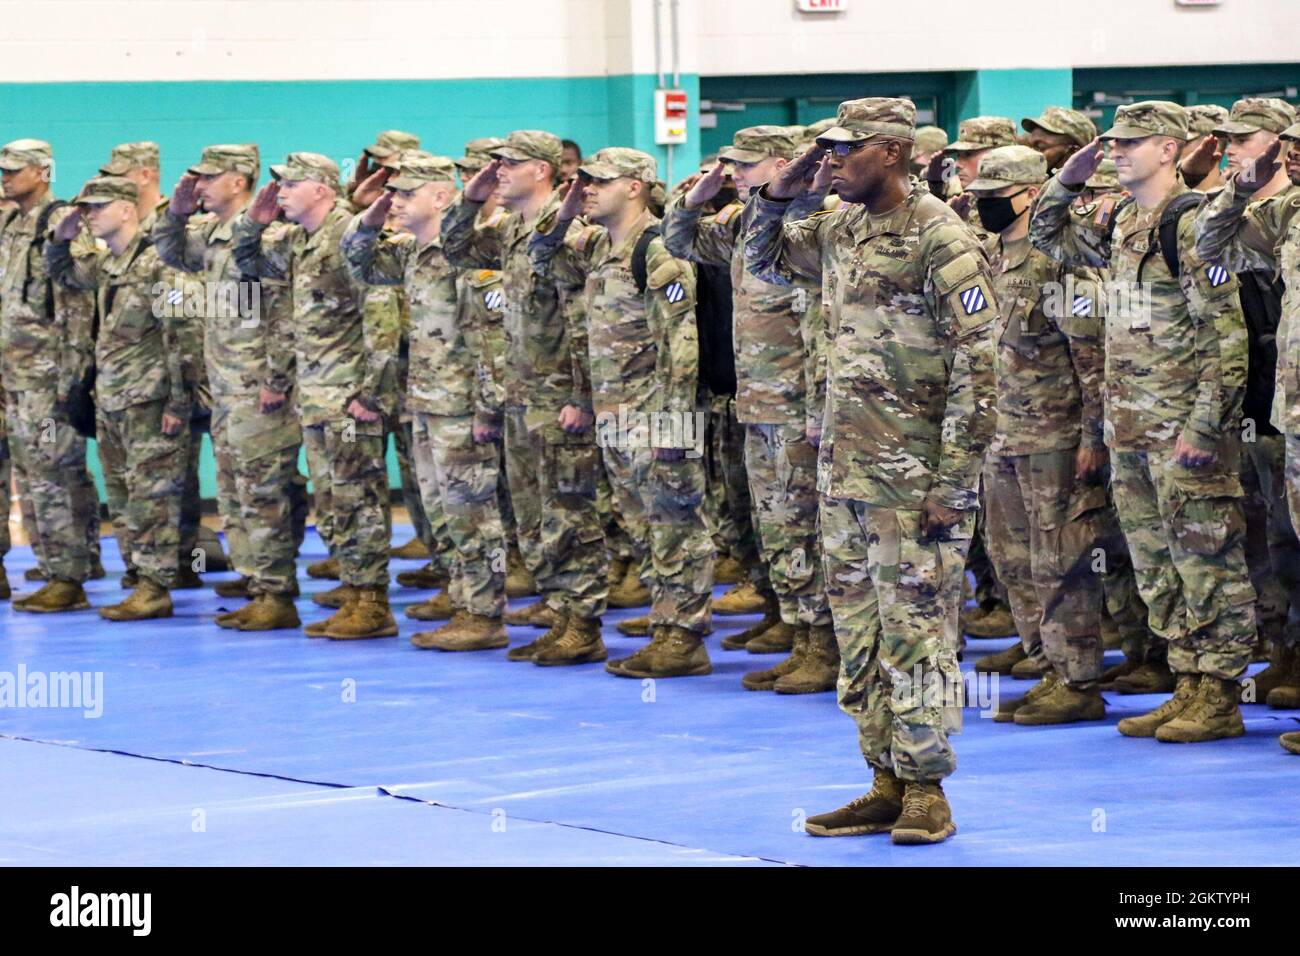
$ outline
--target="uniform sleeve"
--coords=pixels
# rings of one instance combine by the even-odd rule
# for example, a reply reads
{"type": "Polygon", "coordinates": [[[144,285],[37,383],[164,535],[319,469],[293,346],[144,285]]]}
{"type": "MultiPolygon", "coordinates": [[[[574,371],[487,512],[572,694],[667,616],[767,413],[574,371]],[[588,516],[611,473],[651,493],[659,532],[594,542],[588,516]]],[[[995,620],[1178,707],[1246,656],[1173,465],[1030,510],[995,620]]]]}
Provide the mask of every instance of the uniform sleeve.
{"type": "Polygon", "coordinates": [[[173,214],[170,208],[162,214],[157,216],[150,237],[153,245],[164,264],[182,272],[197,273],[204,269],[206,244],[200,229],[190,224],[190,217],[173,214]]]}
{"type": "Polygon", "coordinates": [[[598,227],[586,226],[577,220],[556,220],[550,217],[543,217],[529,237],[528,252],[530,266],[536,275],[554,282],[562,289],[577,290],[584,286],[590,266],[590,247],[595,244],[595,233],[598,227]]]}
{"type": "Polygon", "coordinates": [[[363,330],[366,355],[366,366],[357,398],[373,410],[377,409],[389,416],[395,414],[399,388],[397,380],[398,360],[401,336],[401,291],[392,288],[363,286],[360,294],[363,298],[363,330]]]}
{"type": "Polygon", "coordinates": [[[296,357],[293,318],[292,289],[282,280],[264,280],[260,282],[262,306],[261,319],[265,348],[266,379],[263,384],[270,391],[280,394],[287,394],[294,384],[296,373],[296,357]]]}
{"type": "Polygon", "coordinates": [[[404,283],[406,260],[413,246],[413,241],[407,241],[405,236],[399,237],[400,241],[381,241],[381,230],[364,225],[361,221],[361,214],[352,218],[341,240],[341,248],[350,274],[355,281],[373,285],[400,285],[404,283]]]}
{"type": "Polygon", "coordinates": [[[496,374],[498,338],[491,333],[490,325],[492,316],[468,273],[460,276],[457,283],[457,320],[470,355],[474,357],[476,384],[473,395],[474,409],[474,424],[481,427],[498,428],[502,426],[504,390],[496,374]]]}
{"type": "Polygon", "coordinates": [[[698,330],[695,320],[696,285],[694,271],[688,262],[669,255],[661,240],[651,241],[647,256],[646,308],[648,325],[654,330],[658,356],[656,374],[663,398],[660,409],[673,415],[673,421],[684,422],[695,413],[699,370],[698,330]]]}
{"type": "Polygon", "coordinates": [[[679,196],[671,202],[666,210],[662,227],[664,243],[669,253],[678,258],[708,265],[730,268],[736,242],[740,241],[741,205],[737,203],[730,204],[715,215],[704,216],[701,209],[690,210],[686,208],[684,196],[679,196]]]}
{"type": "Polygon", "coordinates": [[[1257,270],[1272,272],[1276,270],[1278,259],[1277,250],[1300,206],[1300,195],[1287,196],[1278,201],[1264,201],[1251,203],[1249,194],[1238,191],[1234,180],[1203,204],[1197,214],[1195,224],[1195,251],[1200,259],[1235,272],[1257,270]]]}
{"type": "Polygon", "coordinates": [[[572,391],[565,403],[589,413],[593,410],[591,387],[590,361],[588,349],[588,328],[585,296],[575,290],[560,290],[560,309],[565,322],[569,347],[569,360],[572,385],[572,391]]]}
{"type": "Polygon", "coordinates": [[[810,290],[804,290],[807,297],[807,305],[800,315],[800,332],[804,348],[803,372],[806,398],[805,429],[820,430],[823,426],[827,389],[828,341],[825,309],[820,295],[810,290]]]}
{"type": "Polygon", "coordinates": [[[441,226],[441,236],[444,254],[450,263],[459,268],[502,269],[502,253],[499,224],[477,224],[477,218],[483,204],[467,200],[462,193],[452,204],[444,214],[441,226]]]}
{"type": "Polygon", "coordinates": [[[87,251],[75,256],[71,242],[49,239],[44,245],[44,253],[46,269],[51,281],[67,290],[94,290],[98,288],[99,265],[104,254],[87,251]]]}
{"type": "MultiPolygon", "coordinates": [[[[1104,450],[1104,371],[1105,357],[1104,334],[1104,312],[1105,290],[1101,274],[1091,269],[1079,268],[1073,270],[1075,301],[1081,296],[1087,300],[1087,306],[1074,315],[1073,303],[1063,303],[1063,315],[1058,324],[1068,340],[1070,360],[1079,386],[1082,406],[1080,428],[1081,446],[1091,450],[1104,450]]],[[[1064,270],[1058,279],[1063,285],[1069,283],[1064,270]]]]}
{"type": "MultiPolygon", "coordinates": [[[[255,222],[242,213],[236,220],[232,230],[234,237],[233,255],[243,275],[286,280],[290,273],[288,241],[269,237],[267,242],[262,242],[268,226],[255,222]]],[[[272,236],[278,236],[278,231],[272,236]]]]}
{"type": "Polygon", "coordinates": [[[993,436],[996,423],[996,396],[993,331],[998,310],[988,261],[971,233],[955,225],[933,230],[928,243],[933,258],[926,284],[926,297],[932,302],[937,327],[946,341],[951,356],[946,405],[941,428],[941,445],[935,480],[927,495],[928,499],[953,510],[971,510],[978,506],[977,488],[985,451],[993,436]]]}
{"type": "MultiPolygon", "coordinates": [[[[199,323],[195,318],[185,316],[185,309],[164,309],[161,321],[164,357],[166,363],[169,386],[165,412],[186,422],[190,420],[196,400],[202,373],[198,366],[201,354],[199,323]]],[[[169,288],[175,288],[181,280],[176,271],[166,265],[159,254],[154,273],[154,282],[163,284],[169,288]]]]}
{"type": "Polygon", "coordinates": [[[789,203],[767,199],[759,189],[752,194],[744,212],[744,255],[746,269],[760,279],[778,285],[800,284],[819,287],[822,280],[822,235],[824,226],[831,216],[817,216],[790,222],[785,221],[789,203]]]}
{"type": "Polygon", "coordinates": [[[1033,246],[1052,258],[1069,266],[1105,267],[1110,259],[1109,230],[1105,224],[1099,224],[1093,216],[1075,209],[1072,204],[1079,194],[1062,184],[1058,176],[1050,179],[1037,198],[1032,208],[1029,237],[1033,246]]]}

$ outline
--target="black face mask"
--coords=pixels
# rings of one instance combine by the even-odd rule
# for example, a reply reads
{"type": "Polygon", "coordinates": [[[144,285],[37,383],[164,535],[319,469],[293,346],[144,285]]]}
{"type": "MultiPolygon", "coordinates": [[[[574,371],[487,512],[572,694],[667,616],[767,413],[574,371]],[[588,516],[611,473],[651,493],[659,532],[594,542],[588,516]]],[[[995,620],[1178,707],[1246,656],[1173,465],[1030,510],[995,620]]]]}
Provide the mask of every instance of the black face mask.
{"type": "Polygon", "coordinates": [[[981,197],[976,199],[976,207],[979,218],[985,229],[995,234],[1000,233],[1014,223],[1027,209],[1017,214],[1013,208],[1012,199],[1026,191],[1028,187],[1008,197],[981,197]]]}

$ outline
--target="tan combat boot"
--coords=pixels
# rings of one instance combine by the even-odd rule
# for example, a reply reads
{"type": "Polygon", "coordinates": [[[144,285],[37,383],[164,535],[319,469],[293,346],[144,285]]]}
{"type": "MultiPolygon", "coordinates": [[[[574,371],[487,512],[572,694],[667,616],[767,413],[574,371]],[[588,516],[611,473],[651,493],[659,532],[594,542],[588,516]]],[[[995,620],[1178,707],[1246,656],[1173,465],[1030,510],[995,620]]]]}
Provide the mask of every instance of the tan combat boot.
{"type": "Polygon", "coordinates": [[[982,673],[995,673],[1010,676],[1014,666],[1028,657],[1019,641],[1002,651],[986,655],[975,662],[974,671],[982,673]]]}
{"type": "Polygon", "coordinates": [[[736,559],[728,555],[717,560],[714,569],[714,584],[737,584],[745,580],[747,576],[747,569],[736,559]]]}
{"type": "Polygon", "coordinates": [[[25,581],[30,582],[44,581],[46,578],[44,573],[38,566],[30,568],[25,571],[23,576],[25,581]]]}
{"type": "Polygon", "coordinates": [[[357,589],[345,584],[341,584],[331,589],[313,594],[311,598],[312,602],[319,606],[337,609],[341,608],[355,598],[357,589]]]}
{"type": "Polygon", "coordinates": [[[390,548],[390,558],[402,560],[428,560],[430,556],[427,548],[418,536],[414,537],[401,546],[390,548]]]}
{"type": "Polygon", "coordinates": [[[553,627],[561,615],[550,607],[544,599],[520,609],[506,612],[503,618],[505,624],[515,626],[529,626],[548,629],[553,627]]]}
{"type": "Polygon", "coordinates": [[[309,564],[306,570],[309,577],[320,579],[341,579],[341,568],[336,558],[331,557],[324,560],[309,564]]]}
{"type": "Polygon", "coordinates": [[[1099,720],[1105,717],[1105,705],[1100,689],[1096,684],[1075,686],[1059,680],[1047,693],[1017,709],[1014,715],[1014,722],[1023,725],[1050,725],[1099,720]]]}
{"type": "Polygon", "coordinates": [[[777,679],[773,688],[777,694],[809,694],[827,692],[836,688],[840,667],[840,654],[832,625],[816,625],[807,629],[806,652],[797,668],[777,679]]]}
{"type": "Polygon", "coordinates": [[[134,590],[119,604],[99,608],[99,616],[112,621],[132,621],[171,617],[173,613],[173,606],[168,590],[150,579],[142,576],[139,586],[134,590]]]}
{"type": "Polygon", "coordinates": [[[1155,732],[1156,739],[1162,742],[1195,743],[1243,736],[1245,732],[1239,704],[1239,686],[1237,681],[1202,675],[1196,693],[1190,704],[1172,719],[1159,726],[1155,732]]]}
{"type": "Polygon", "coordinates": [[[301,621],[292,598],[288,595],[263,593],[256,596],[252,603],[246,606],[235,627],[241,631],[264,631],[284,629],[295,629],[301,626],[301,621]]]}
{"type": "Polygon", "coordinates": [[[351,614],[340,622],[331,624],[325,631],[324,636],[336,640],[357,640],[397,636],[398,627],[390,609],[386,588],[382,587],[360,587],[355,600],[351,605],[351,614]]]}
{"type": "Polygon", "coordinates": [[[252,604],[251,602],[233,611],[224,613],[219,615],[215,618],[215,623],[220,627],[232,629],[238,629],[238,623],[249,614],[252,604]]]}
{"type": "MultiPolygon", "coordinates": [[[[781,623],[779,604],[774,592],[763,593],[764,604],[761,609],[764,616],[759,622],[724,638],[721,642],[721,648],[728,650],[744,649],[746,645],[770,628],[781,623]]],[[[717,611],[720,601],[714,601],[713,610],[717,611]]],[[[721,599],[726,600],[736,590],[734,589],[721,599]]]]}
{"type": "Polygon", "coordinates": [[[1010,610],[1005,604],[998,604],[986,610],[977,607],[969,612],[963,612],[961,616],[961,631],[971,638],[997,638],[1013,636],[1018,632],[1010,610]]]}
{"type": "Polygon", "coordinates": [[[3,565],[3,558],[0,556],[0,600],[6,600],[11,598],[12,592],[3,565]]]}
{"type": "Polygon", "coordinates": [[[619,632],[627,636],[639,637],[650,636],[652,632],[652,627],[649,615],[638,617],[630,618],[618,623],[616,627],[619,632]]]}
{"type": "Polygon", "coordinates": [[[585,618],[570,614],[564,632],[555,640],[536,650],[531,661],[538,666],[565,666],[605,661],[608,655],[600,631],[601,618],[585,618]]]}
{"type": "Polygon", "coordinates": [[[455,610],[448,590],[443,590],[433,597],[421,603],[406,607],[404,612],[406,616],[413,619],[429,621],[450,620],[455,610]]]}
{"type": "Polygon", "coordinates": [[[745,673],[740,680],[745,689],[753,691],[762,691],[773,690],[778,680],[795,671],[801,666],[808,651],[809,637],[808,627],[800,627],[796,633],[790,655],[771,668],[745,673]]]}
{"type": "Polygon", "coordinates": [[[140,578],[138,572],[134,569],[127,569],[119,581],[120,587],[124,590],[134,590],[139,584],[140,578]]]}
{"type": "Polygon", "coordinates": [[[253,597],[249,589],[253,579],[247,576],[241,576],[235,580],[219,582],[214,587],[214,591],[218,596],[228,598],[249,598],[253,597]]]}
{"type": "Polygon", "coordinates": [[[178,568],[175,579],[169,590],[178,590],[201,589],[204,585],[200,576],[187,564],[178,568]]]}
{"type": "Polygon", "coordinates": [[[626,575],[620,583],[610,588],[607,603],[610,608],[624,609],[644,606],[649,604],[652,599],[651,593],[644,583],[640,580],[638,564],[630,561],[626,575]]]}
{"type": "Polygon", "coordinates": [[[550,612],[553,622],[550,628],[536,639],[528,643],[511,648],[507,653],[507,659],[516,662],[532,661],[535,654],[560,638],[567,630],[569,615],[566,610],[559,612],[550,612]]]}
{"type": "Polygon", "coordinates": [[[625,577],[630,563],[626,557],[616,555],[612,555],[607,570],[606,581],[607,585],[611,588],[615,587],[621,583],[625,577]]]}
{"type": "Polygon", "coordinates": [[[1018,680],[1041,680],[1052,668],[1044,653],[1040,650],[1038,656],[1028,657],[1012,666],[1010,676],[1018,680]]]}
{"type": "Polygon", "coordinates": [[[304,626],[304,633],[309,637],[326,637],[329,630],[341,624],[351,617],[355,602],[344,605],[328,618],[304,626]]]}
{"type": "Polygon", "coordinates": [[[890,831],[903,808],[904,785],[891,771],[875,768],[873,786],[868,793],[833,811],[808,817],[805,822],[805,831],[811,835],[829,837],[875,834],[890,831]]]}
{"type": "Polygon", "coordinates": [[[1015,714],[1019,709],[1038,700],[1050,692],[1059,680],[1058,676],[1055,671],[1049,671],[1041,680],[1027,691],[1022,697],[1004,701],[999,700],[992,716],[993,722],[1013,722],[1015,714]]]}
{"type": "Polygon", "coordinates": [[[1292,667],[1288,676],[1277,686],[1270,691],[1266,698],[1266,703],[1270,708],[1287,709],[1295,709],[1300,708],[1300,650],[1292,656],[1292,667]]]}
{"type": "Polygon", "coordinates": [[[717,614],[734,616],[768,612],[770,608],[776,604],[775,594],[770,592],[766,594],[750,581],[745,581],[735,586],[720,598],[712,601],[712,613],[717,614]]]}
{"type": "Polygon", "coordinates": [[[1123,695],[1172,693],[1176,685],[1175,677],[1164,660],[1144,662],[1130,672],[1114,679],[1114,690],[1123,695]]]}
{"type": "Polygon", "coordinates": [[[57,579],[47,583],[31,595],[14,600],[12,604],[14,610],[37,613],[55,613],[88,609],[90,605],[81,583],[57,579]]]}
{"type": "Polygon", "coordinates": [[[951,816],[951,809],[939,782],[907,781],[903,798],[903,808],[891,831],[893,843],[904,845],[932,844],[944,841],[957,830],[951,816]]]}
{"type": "Polygon", "coordinates": [[[795,637],[800,630],[799,626],[779,621],[746,642],[745,649],[748,653],[757,654],[784,653],[792,650],[795,637]]]}
{"type": "Polygon", "coordinates": [[[1191,703],[1196,694],[1199,683],[1199,676],[1195,674],[1178,674],[1176,680],[1175,690],[1172,697],[1153,711],[1143,715],[1123,719],[1118,722],[1117,728],[1122,735],[1133,737],[1154,737],[1158,728],[1163,724],[1175,718],[1191,703]]]}
{"type": "Polygon", "coordinates": [[[628,678],[665,678],[706,675],[712,672],[711,663],[701,635],[679,626],[664,626],[659,629],[651,643],[627,658],[606,663],[607,672],[628,678]]]}
{"type": "Polygon", "coordinates": [[[507,553],[507,565],[505,585],[507,598],[512,599],[531,596],[537,594],[534,580],[524,563],[520,552],[514,548],[510,548],[507,553]]]}
{"type": "Polygon", "coordinates": [[[507,634],[500,618],[475,614],[460,608],[447,624],[432,631],[418,633],[412,636],[411,643],[422,649],[435,649],[445,651],[472,651],[503,648],[509,645],[507,634]]]}
{"type": "Polygon", "coordinates": [[[450,579],[449,574],[431,560],[418,570],[402,572],[396,575],[396,582],[403,587],[415,589],[425,589],[429,590],[448,587],[450,579]]]}
{"type": "Polygon", "coordinates": [[[1115,683],[1118,679],[1129,676],[1137,671],[1142,666],[1143,662],[1126,658],[1118,664],[1105,669],[1101,677],[1099,685],[1103,691],[1111,691],[1116,690],[1115,683]]]}
{"type": "Polygon", "coordinates": [[[1295,664],[1295,651],[1280,641],[1269,642],[1269,666],[1252,677],[1243,677],[1241,689],[1242,703],[1261,703],[1266,701],[1270,693],[1276,688],[1287,684],[1292,676],[1295,664]]]}
{"type": "Polygon", "coordinates": [[[1281,735],[1279,741],[1282,747],[1291,753],[1296,754],[1300,754],[1300,732],[1289,732],[1281,735]]]}

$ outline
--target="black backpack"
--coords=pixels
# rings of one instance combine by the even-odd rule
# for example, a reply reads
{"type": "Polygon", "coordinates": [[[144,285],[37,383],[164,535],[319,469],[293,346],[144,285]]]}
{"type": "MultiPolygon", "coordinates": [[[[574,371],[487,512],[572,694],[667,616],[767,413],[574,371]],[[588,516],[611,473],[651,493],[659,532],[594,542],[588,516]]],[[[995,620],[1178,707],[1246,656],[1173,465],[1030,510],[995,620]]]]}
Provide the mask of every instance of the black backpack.
{"type": "MultiPolygon", "coordinates": [[[[1177,234],[1182,215],[1201,204],[1205,196],[1196,192],[1187,192],[1179,195],[1170,201],[1162,213],[1156,231],[1156,242],[1149,247],[1139,264],[1137,280],[1140,284],[1145,265],[1159,250],[1172,277],[1179,278],[1181,271],[1178,251],[1177,234]]],[[[1116,205],[1109,220],[1106,237],[1108,244],[1112,238],[1116,222],[1122,209],[1134,202],[1133,197],[1126,197],[1116,205]]]]}

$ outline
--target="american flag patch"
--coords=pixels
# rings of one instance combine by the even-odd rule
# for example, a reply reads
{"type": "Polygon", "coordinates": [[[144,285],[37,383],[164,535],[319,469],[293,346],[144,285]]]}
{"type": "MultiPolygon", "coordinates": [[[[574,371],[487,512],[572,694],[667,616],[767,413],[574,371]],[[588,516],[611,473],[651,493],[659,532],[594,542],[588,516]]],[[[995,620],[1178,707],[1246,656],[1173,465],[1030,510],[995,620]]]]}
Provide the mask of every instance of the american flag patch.
{"type": "Polygon", "coordinates": [[[1216,287],[1223,284],[1228,281],[1230,274],[1227,270],[1220,266],[1215,265],[1207,266],[1207,276],[1212,287],[1216,287]]]}
{"type": "Polygon", "coordinates": [[[980,287],[977,285],[969,288],[960,293],[960,300],[967,315],[972,315],[984,309],[987,304],[985,297],[980,287]]]}
{"type": "Polygon", "coordinates": [[[495,289],[484,292],[484,301],[487,308],[491,310],[496,310],[500,309],[503,303],[503,294],[501,290],[495,289]]]}
{"type": "Polygon", "coordinates": [[[669,303],[675,304],[683,300],[686,296],[685,290],[679,282],[674,282],[665,287],[664,293],[669,303]]]}
{"type": "Polygon", "coordinates": [[[1085,295],[1077,295],[1074,299],[1072,305],[1072,315],[1076,316],[1087,315],[1090,313],[1092,305],[1092,299],[1085,295]]]}

